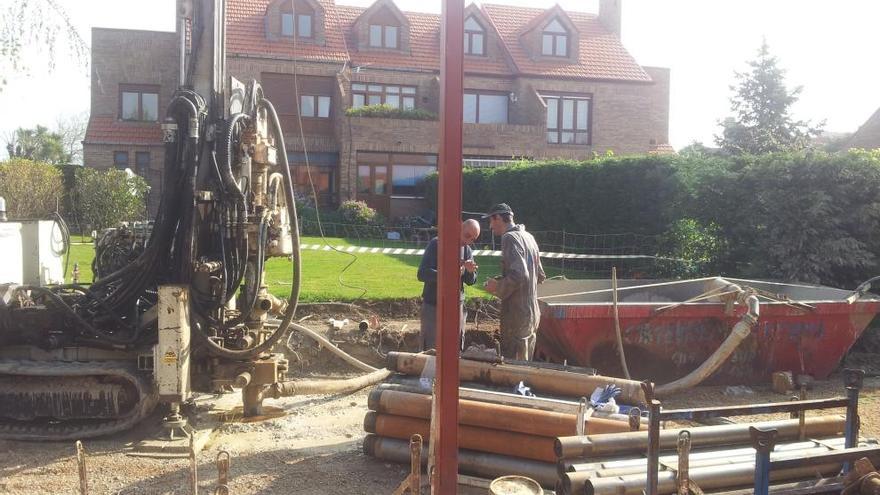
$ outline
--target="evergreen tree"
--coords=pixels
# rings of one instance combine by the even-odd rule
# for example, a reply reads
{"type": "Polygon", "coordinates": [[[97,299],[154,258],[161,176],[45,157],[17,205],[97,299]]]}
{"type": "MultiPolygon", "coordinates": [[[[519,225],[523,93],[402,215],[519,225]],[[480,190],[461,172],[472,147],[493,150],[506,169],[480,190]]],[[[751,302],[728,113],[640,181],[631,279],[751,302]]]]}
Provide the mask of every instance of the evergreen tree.
{"type": "Polygon", "coordinates": [[[760,154],[781,151],[790,151],[804,149],[819,132],[822,126],[814,127],[809,122],[795,120],[790,114],[790,107],[798,100],[802,87],[787,90],[784,79],[785,71],[779,67],[778,59],[770,54],[766,40],[762,44],[756,59],[749,62],[750,70],[744,73],[736,72],[737,86],[732,86],[731,109],[735,114],[719,123],[723,129],[722,134],[714,139],[724,152],[731,154],[760,154]]]}

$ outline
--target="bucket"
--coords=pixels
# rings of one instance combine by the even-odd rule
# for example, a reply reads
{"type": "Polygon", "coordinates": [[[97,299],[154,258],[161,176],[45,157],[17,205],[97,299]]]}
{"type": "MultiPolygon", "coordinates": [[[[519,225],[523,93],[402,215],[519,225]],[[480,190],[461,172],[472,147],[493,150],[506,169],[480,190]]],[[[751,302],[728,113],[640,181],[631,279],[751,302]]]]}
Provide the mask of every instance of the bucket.
{"type": "Polygon", "coordinates": [[[543,495],[544,492],[539,483],[532,479],[527,477],[515,475],[499,477],[490,483],[489,490],[490,495],[543,495]]]}

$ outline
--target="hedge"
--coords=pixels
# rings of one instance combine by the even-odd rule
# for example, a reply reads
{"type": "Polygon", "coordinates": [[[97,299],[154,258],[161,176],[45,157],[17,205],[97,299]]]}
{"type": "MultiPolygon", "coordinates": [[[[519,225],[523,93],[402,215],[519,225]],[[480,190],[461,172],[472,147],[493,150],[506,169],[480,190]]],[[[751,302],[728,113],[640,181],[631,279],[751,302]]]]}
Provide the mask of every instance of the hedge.
{"type": "MultiPolygon", "coordinates": [[[[823,283],[848,288],[880,272],[880,151],[854,151],[834,153],[806,152],[737,157],[724,157],[695,154],[687,155],[612,157],[580,162],[558,161],[523,163],[508,167],[464,169],[463,207],[467,211],[483,211],[496,202],[506,202],[515,210],[517,222],[525,223],[530,230],[562,230],[579,233],[632,233],[661,235],[657,253],[696,257],[701,263],[701,273],[823,283]]],[[[436,174],[427,180],[427,200],[436,204],[436,174]]]]}

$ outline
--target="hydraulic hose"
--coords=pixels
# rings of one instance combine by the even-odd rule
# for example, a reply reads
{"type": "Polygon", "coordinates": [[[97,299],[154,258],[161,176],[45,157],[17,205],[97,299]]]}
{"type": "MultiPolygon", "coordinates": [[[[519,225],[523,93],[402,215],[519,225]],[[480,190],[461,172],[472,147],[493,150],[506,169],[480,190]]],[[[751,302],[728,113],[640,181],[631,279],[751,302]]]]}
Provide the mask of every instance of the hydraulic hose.
{"type": "Polygon", "coordinates": [[[324,394],[342,394],[351,393],[383,381],[391,375],[392,371],[383,368],[355,378],[339,380],[304,380],[276,383],[269,387],[266,396],[274,398],[287,397],[297,395],[324,394]]]}
{"type": "Polygon", "coordinates": [[[360,370],[370,372],[376,371],[377,369],[359,360],[348,354],[333,344],[328,340],[319,334],[301,325],[291,322],[290,327],[314,340],[335,355],[354,367],[360,370]]]}
{"type": "MultiPolygon", "coordinates": [[[[278,327],[267,339],[252,348],[237,350],[223,348],[210,339],[202,330],[194,332],[198,340],[207,347],[208,352],[216,356],[234,359],[249,359],[272,350],[274,346],[286,333],[297,308],[300,291],[302,274],[298,217],[295,205],[295,199],[293,185],[286,152],[282,151],[279,155],[281,159],[281,171],[284,176],[286,184],[286,205],[291,223],[291,236],[294,249],[292,256],[292,287],[290,296],[288,300],[288,306],[278,327]]],[[[257,108],[265,108],[271,119],[278,149],[286,150],[279,118],[272,104],[267,100],[263,99],[257,102],[257,108]]]]}
{"type": "Polygon", "coordinates": [[[667,395],[694,387],[698,385],[714,373],[719,367],[723,365],[741,343],[750,333],[752,328],[757,322],[759,314],[759,302],[757,296],[753,294],[748,296],[745,300],[748,310],[734,326],[729,335],[709,358],[696,369],[681,379],[659,386],[655,390],[655,395],[660,396],[667,395]]]}

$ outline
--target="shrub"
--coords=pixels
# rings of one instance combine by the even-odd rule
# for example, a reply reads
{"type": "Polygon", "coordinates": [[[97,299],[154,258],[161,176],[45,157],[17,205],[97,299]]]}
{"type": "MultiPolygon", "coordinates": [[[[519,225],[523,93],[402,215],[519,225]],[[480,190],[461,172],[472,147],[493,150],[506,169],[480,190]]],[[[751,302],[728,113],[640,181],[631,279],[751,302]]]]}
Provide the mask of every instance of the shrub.
{"type": "Polygon", "coordinates": [[[345,112],[347,116],[375,118],[393,118],[417,120],[437,120],[437,114],[428,110],[420,109],[402,109],[386,104],[380,104],[378,105],[369,105],[356,108],[348,108],[345,112]]]}
{"type": "Polygon", "coordinates": [[[7,211],[9,219],[46,219],[59,208],[63,193],[62,176],[61,171],[53,165],[20,158],[16,158],[0,163],[0,196],[4,197],[7,203],[7,211]]]}
{"type": "Polygon", "coordinates": [[[114,169],[103,171],[90,168],[80,168],[75,175],[75,184],[72,204],[84,223],[97,230],[114,226],[123,221],[139,220],[145,218],[145,196],[148,186],[143,178],[124,171],[114,169]]]}
{"type": "Polygon", "coordinates": [[[384,218],[375,210],[362,201],[346,200],[340,206],[338,211],[344,223],[359,225],[372,226],[384,224],[384,218]]]}

